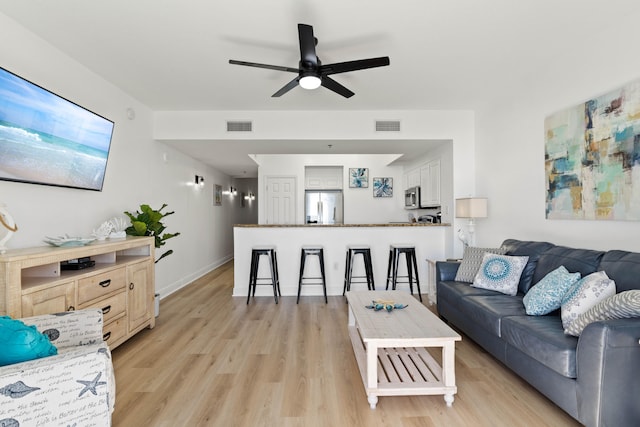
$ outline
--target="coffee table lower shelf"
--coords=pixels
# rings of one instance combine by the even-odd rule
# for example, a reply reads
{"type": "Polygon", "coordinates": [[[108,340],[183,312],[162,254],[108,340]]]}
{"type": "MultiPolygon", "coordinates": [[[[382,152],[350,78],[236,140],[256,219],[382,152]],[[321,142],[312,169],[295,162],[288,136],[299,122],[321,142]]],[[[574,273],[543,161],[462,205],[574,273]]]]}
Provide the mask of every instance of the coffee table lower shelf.
{"type": "MultiPolygon", "coordinates": [[[[349,333],[357,362],[371,409],[375,409],[378,401],[378,396],[438,395],[443,395],[447,406],[451,406],[457,391],[455,383],[446,385],[454,381],[445,381],[445,375],[441,366],[424,347],[417,347],[405,346],[409,343],[397,343],[403,347],[379,347],[370,343],[366,345],[362,339],[356,325],[349,325],[349,333]],[[369,372],[368,366],[374,367],[375,372],[369,372]]],[[[445,359],[449,357],[453,358],[453,351],[454,341],[442,345],[443,359],[447,363],[445,359]]],[[[453,359],[448,364],[453,370],[453,359]]],[[[454,378],[451,371],[449,378],[454,378]]]]}

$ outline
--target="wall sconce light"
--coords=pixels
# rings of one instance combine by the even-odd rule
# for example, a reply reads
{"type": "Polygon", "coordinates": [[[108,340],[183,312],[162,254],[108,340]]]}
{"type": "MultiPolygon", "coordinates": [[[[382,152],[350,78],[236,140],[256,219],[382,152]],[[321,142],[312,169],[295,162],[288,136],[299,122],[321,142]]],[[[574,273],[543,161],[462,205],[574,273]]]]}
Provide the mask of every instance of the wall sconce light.
{"type": "Polygon", "coordinates": [[[199,175],[195,175],[195,184],[198,185],[203,186],[205,181],[204,177],[199,175]]]}
{"type": "Polygon", "coordinates": [[[456,218],[469,218],[468,227],[468,233],[469,235],[468,240],[462,231],[458,230],[459,239],[467,246],[475,244],[474,236],[475,230],[475,218],[487,218],[487,198],[462,198],[460,199],[456,199],[456,218]]]}
{"type": "Polygon", "coordinates": [[[255,200],[255,194],[253,192],[249,192],[244,198],[246,200],[251,200],[249,201],[255,200]]]}
{"type": "Polygon", "coordinates": [[[223,191],[223,194],[230,195],[237,195],[237,188],[230,186],[228,190],[223,191]]]}

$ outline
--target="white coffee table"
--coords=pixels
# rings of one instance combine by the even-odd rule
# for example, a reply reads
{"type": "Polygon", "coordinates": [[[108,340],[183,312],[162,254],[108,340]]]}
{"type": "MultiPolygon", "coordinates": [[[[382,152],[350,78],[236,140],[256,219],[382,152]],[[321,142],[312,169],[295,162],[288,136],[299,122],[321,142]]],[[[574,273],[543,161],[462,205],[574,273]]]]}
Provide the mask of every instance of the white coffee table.
{"type": "Polygon", "coordinates": [[[401,291],[358,291],[346,293],[349,306],[349,332],[356,358],[371,408],[375,409],[379,396],[434,395],[442,394],[447,405],[451,407],[457,390],[455,379],[455,341],[460,341],[461,337],[434,314],[408,293],[401,291]],[[384,310],[378,311],[364,307],[371,304],[372,300],[389,300],[402,304],[409,304],[405,309],[395,309],[390,313],[384,310]],[[442,349],[441,365],[437,362],[427,350],[428,346],[442,349]]]}

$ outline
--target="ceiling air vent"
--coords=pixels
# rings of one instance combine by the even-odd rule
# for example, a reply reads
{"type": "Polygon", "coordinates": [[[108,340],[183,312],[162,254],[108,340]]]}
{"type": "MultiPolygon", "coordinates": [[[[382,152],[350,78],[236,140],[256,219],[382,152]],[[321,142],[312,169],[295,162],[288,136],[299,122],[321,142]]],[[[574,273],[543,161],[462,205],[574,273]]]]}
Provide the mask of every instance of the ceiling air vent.
{"type": "Polygon", "coordinates": [[[252,130],[252,122],[250,121],[227,121],[227,132],[251,132],[252,130]]]}
{"type": "Polygon", "coordinates": [[[400,132],[400,120],[376,120],[375,125],[375,132],[400,132]]]}

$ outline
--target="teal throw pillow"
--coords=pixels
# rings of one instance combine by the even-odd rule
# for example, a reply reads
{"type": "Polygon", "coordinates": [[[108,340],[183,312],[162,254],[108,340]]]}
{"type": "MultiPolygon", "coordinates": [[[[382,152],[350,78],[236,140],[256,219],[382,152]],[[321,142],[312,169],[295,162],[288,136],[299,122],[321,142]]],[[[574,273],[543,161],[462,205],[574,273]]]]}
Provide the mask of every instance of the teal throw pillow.
{"type": "Polygon", "coordinates": [[[21,362],[49,356],[56,355],[57,351],[56,347],[52,345],[47,336],[37,331],[36,326],[27,326],[22,321],[13,319],[7,316],[0,316],[0,349],[0,366],[8,365],[21,362]]]}
{"type": "Polygon", "coordinates": [[[527,315],[544,315],[560,308],[565,294],[573,284],[580,280],[580,273],[570,273],[563,265],[549,273],[529,290],[523,300],[527,315]]]}

